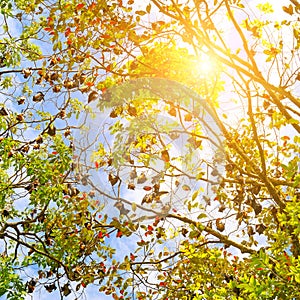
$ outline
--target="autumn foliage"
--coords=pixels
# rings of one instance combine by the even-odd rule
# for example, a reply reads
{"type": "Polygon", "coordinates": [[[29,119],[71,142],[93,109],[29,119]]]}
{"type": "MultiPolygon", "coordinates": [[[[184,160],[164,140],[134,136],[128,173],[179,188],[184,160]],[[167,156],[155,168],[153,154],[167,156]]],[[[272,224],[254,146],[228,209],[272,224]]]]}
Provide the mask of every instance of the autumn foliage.
{"type": "Polygon", "coordinates": [[[299,21],[300,4],[294,0],[276,3],[237,0],[137,1],[133,0],[77,1],[3,0],[1,4],[0,81],[0,295],[10,299],[24,299],[29,295],[36,299],[45,292],[52,298],[78,299],[96,292],[113,299],[298,299],[300,295],[300,135],[299,90],[300,72],[299,57],[300,35],[299,21]]]}

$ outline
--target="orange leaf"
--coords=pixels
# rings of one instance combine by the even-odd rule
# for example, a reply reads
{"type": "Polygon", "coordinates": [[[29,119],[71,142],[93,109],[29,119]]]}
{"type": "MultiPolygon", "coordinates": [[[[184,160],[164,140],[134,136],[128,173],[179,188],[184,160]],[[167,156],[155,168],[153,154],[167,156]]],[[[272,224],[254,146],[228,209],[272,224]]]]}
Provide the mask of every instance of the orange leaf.
{"type": "Polygon", "coordinates": [[[93,2],[88,6],[88,10],[92,11],[96,6],[96,4],[97,3],[93,2]]]}
{"type": "Polygon", "coordinates": [[[225,230],[225,225],[222,221],[221,223],[221,219],[219,218],[217,219],[216,220],[216,225],[217,229],[221,232],[225,230]]]}
{"type": "Polygon", "coordinates": [[[170,115],[176,117],[176,111],[175,107],[171,107],[169,111],[168,112],[170,115]]]}
{"type": "Polygon", "coordinates": [[[111,36],[107,34],[103,34],[102,36],[101,34],[101,38],[106,39],[110,39],[111,37],[111,36]]]}
{"type": "Polygon", "coordinates": [[[192,119],[192,114],[189,114],[189,113],[185,115],[184,120],[188,122],[190,122],[192,119]]]}
{"type": "Polygon", "coordinates": [[[167,162],[171,161],[170,160],[169,154],[167,150],[163,150],[161,153],[161,157],[163,161],[167,162]]]}
{"type": "Polygon", "coordinates": [[[264,93],[262,96],[264,99],[270,99],[270,96],[269,95],[264,93]]]}

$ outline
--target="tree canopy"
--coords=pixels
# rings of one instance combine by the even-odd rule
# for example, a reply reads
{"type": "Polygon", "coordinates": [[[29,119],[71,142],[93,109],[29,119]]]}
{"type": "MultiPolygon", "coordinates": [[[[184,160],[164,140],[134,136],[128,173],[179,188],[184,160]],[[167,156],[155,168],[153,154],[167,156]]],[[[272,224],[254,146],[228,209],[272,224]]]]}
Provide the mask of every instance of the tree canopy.
{"type": "Polygon", "coordinates": [[[29,294],[36,300],[46,293],[51,297],[71,299],[89,298],[91,292],[115,299],[298,299],[300,295],[300,92],[299,88],[300,4],[295,0],[277,3],[236,0],[113,0],[105,1],[59,0],[6,0],[1,2],[0,69],[0,295],[9,299],[25,299],[29,294]]]}

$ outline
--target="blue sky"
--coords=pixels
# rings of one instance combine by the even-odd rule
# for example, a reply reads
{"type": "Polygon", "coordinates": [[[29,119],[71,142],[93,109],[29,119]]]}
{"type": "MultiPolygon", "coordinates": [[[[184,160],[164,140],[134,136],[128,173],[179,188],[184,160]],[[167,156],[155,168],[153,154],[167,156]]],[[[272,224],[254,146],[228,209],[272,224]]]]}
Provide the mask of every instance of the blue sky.
{"type": "MultiPolygon", "coordinates": [[[[126,240],[126,244],[124,243],[125,239],[116,239],[116,238],[112,240],[116,243],[117,257],[122,257],[125,253],[127,254],[131,253],[134,246],[134,242],[132,245],[128,244],[128,239],[126,240]]],[[[100,300],[111,299],[111,296],[107,296],[98,293],[98,287],[89,286],[86,290],[86,299],[91,300],[95,299],[100,300]]],[[[25,299],[31,299],[48,300],[53,299],[54,294],[50,294],[44,290],[34,292],[33,297],[29,296],[25,299]]],[[[11,30],[14,34],[18,34],[21,28],[17,26],[13,23],[10,24],[11,30]]],[[[141,197],[146,193],[141,190],[140,193],[135,194],[133,201],[140,201],[141,197]]],[[[9,108],[13,110],[20,110],[20,108],[16,106],[11,105],[9,108]]],[[[100,182],[103,184],[107,184],[107,180],[102,180],[100,177],[100,182]]],[[[30,130],[29,136],[30,138],[30,134],[34,135],[34,130],[30,130]]],[[[277,4],[281,7],[285,3],[281,2],[277,4]]],[[[228,107],[227,110],[231,112],[233,108],[228,107]]],[[[114,213],[117,213],[117,210],[111,207],[111,209],[114,209],[114,213]]],[[[65,299],[73,299],[73,297],[71,296],[65,299]]],[[[103,122],[102,116],[99,122],[103,122]]],[[[1,300],[6,298],[4,297],[0,297],[1,300]]],[[[250,3],[254,3],[256,1],[250,1],[250,3]]],[[[264,243],[263,238],[260,242],[264,243]]],[[[127,198],[128,194],[124,196],[127,198]]],[[[44,51],[47,48],[43,48],[44,51]]],[[[4,101],[4,99],[1,100],[4,101]]],[[[236,112],[239,113],[239,111],[236,112]]],[[[104,120],[105,122],[105,117],[104,120]]]]}

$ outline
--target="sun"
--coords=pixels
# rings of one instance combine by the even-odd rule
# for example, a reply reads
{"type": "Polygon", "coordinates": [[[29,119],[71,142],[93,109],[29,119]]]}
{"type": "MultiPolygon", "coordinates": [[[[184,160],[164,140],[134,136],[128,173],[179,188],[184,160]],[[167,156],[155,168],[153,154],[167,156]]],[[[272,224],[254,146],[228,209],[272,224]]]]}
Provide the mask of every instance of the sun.
{"type": "Polygon", "coordinates": [[[200,77],[214,76],[218,71],[218,66],[215,60],[210,56],[206,54],[201,54],[201,55],[197,57],[197,62],[195,66],[200,77]]]}

